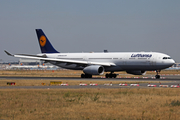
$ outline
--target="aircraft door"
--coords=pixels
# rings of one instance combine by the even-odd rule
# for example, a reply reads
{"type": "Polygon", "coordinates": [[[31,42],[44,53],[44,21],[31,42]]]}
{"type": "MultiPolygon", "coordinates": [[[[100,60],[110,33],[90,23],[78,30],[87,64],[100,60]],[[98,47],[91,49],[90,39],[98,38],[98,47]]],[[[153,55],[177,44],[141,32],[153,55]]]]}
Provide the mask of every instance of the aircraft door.
{"type": "Polygon", "coordinates": [[[156,64],[156,59],[155,58],[151,58],[150,61],[150,65],[155,66],[156,64]]]}
{"type": "Polygon", "coordinates": [[[127,55],[124,55],[123,59],[122,57],[122,64],[123,66],[127,65],[127,55]]]}
{"type": "Polygon", "coordinates": [[[86,55],[85,57],[84,55],[83,60],[88,61],[88,57],[86,55]]]}

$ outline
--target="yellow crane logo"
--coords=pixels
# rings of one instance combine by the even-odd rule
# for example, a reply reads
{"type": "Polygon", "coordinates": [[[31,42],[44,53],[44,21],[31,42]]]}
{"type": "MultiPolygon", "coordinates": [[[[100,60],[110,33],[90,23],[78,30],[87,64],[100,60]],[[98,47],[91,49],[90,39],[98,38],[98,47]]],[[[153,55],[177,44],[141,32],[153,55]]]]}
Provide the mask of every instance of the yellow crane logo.
{"type": "Polygon", "coordinates": [[[46,37],[45,36],[41,36],[39,40],[39,42],[42,48],[43,47],[44,47],[46,43],[46,37]]]}

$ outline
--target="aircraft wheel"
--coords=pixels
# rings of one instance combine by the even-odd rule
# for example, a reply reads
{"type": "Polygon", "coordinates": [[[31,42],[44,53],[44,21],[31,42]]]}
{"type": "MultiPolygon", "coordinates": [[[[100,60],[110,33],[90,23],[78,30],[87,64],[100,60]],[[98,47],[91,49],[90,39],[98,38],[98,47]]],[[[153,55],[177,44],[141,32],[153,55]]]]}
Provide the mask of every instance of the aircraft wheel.
{"type": "Polygon", "coordinates": [[[81,78],[85,78],[85,74],[81,74],[81,78]]]}
{"type": "Polygon", "coordinates": [[[109,74],[109,78],[112,78],[113,76],[113,74],[109,74]]]}
{"type": "Polygon", "coordinates": [[[88,74],[85,74],[85,78],[92,78],[92,75],[88,74]]]}
{"type": "Polygon", "coordinates": [[[113,74],[113,77],[116,78],[118,76],[115,74],[113,74]]]}
{"type": "Polygon", "coordinates": [[[109,74],[104,75],[107,77],[105,78],[109,78],[109,74]]]}
{"type": "Polygon", "coordinates": [[[88,78],[92,78],[92,75],[88,75],[88,78]]]}
{"type": "Polygon", "coordinates": [[[116,78],[118,76],[115,74],[106,74],[106,78],[116,78]]]}
{"type": "Polygon", "coordinates": [[[160,79],[160,75],[156,75],[156,77],[155,75],[156,79],[160,79]]]}
{"type": "Polygon", "coordinates": [[[92,78],[92,74],[91,77],[89,78],[92,78]]]}

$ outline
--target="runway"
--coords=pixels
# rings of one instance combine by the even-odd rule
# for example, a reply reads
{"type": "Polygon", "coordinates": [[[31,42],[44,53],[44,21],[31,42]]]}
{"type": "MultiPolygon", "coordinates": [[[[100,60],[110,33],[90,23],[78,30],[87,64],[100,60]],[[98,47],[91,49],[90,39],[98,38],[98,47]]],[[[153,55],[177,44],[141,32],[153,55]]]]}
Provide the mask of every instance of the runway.
{"type": "Polygon", "coordinates": [[[95,78],[96,77],[92,78],[88,78],[72,77],[18,77],[4,76],[0,76],[0,80],[3,79],[21,80],[25,80],[23,79],[30,80],[97,80],[97,81],[101,80],[105,81],[104,80],[110,81],[108,80],[124,81],[130,81],[134,80],[132,81],[136,80],[145,81],[147,80],[150,81],[148,80],[153,81],[180,81],[180,76],[172,75],[168,76],[162,76],[161,79],[155,79],[155,78],[151,76],[136,78],[138,77],[133,78],[135,77],[128,78],[124,77],[120,78],[121,77],[117,78],[103,78],[99,77],[95,78]]]}
{"type": "MultiPolygon", "coordinates": [[[[7,77],[0,77],[0,80],[4,80],[8,79],[15,80],[80,80],[85,81],[83,80],[102,81],[119,81],[120,84],[122,80],[123,81],[155,81],[157,82],[155,83],[151,83],[151,85],[156,85],[156,88],[160,87],[158,86],[161,85],[168,85],[169,88],[172,85],[179,85],[180,83],[180,76],[175,76],[174,78],[171,76],[164,79],[160,79],[144,78],[117,78],[113,79],[113,78],[108,79],[104,78],[82,78],[84,79],[80,78],[64,77],[11,77],[5,76],[7,77]],[[166,83],[160,83],[164,81],[168,82],[166,83]],[[159,83],[157,83],[158,80],[159,83]]],[[[146,86],[149,84],[147,83],[140,83],[139,86],[130,86],[130,84],[129,84],[126,86],[119,86],[119,84],[112,84],[112,86],[99,85],[95,86],[89,86],[91,85],[83,86],[76,85],[64,86],[59,85],[47,86],[0,86],[0,89],[83,89],[81,88],[87,89],[94,88],[98,89],[105,88],[111,88],[115,89],[122,88],[150,88],[146,86]]]]}

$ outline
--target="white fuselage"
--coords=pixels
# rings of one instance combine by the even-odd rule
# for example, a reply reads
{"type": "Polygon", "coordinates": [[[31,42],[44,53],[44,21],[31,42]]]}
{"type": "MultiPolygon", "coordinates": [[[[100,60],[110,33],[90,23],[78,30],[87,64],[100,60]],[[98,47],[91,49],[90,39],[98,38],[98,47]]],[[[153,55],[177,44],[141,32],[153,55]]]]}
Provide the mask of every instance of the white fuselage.
{"type": "MultiPolygon", "coordinates": [[[[104,66],[106,72],[107,71],[119,71],[138,70],[142,70],[146,71],[155,70],[159,70],[167,68],[173,65],[175,62],[174,60],[169,57],[171,56],[162,53],[154,52],[111,52],[107,53],[55,53],[47,54],[46,52],[46,56],[49,58],[63,59],[87,61],[90,63],[91,62],[107,62],[116,64],[113,66],[104,66]]],[[[77,70],[81,70],[85,68],[83,67],[87,67],[82,65],[64,63],[56,62],[49,62],[51,63],[58,66],[69,69],[77,70]]]]}

